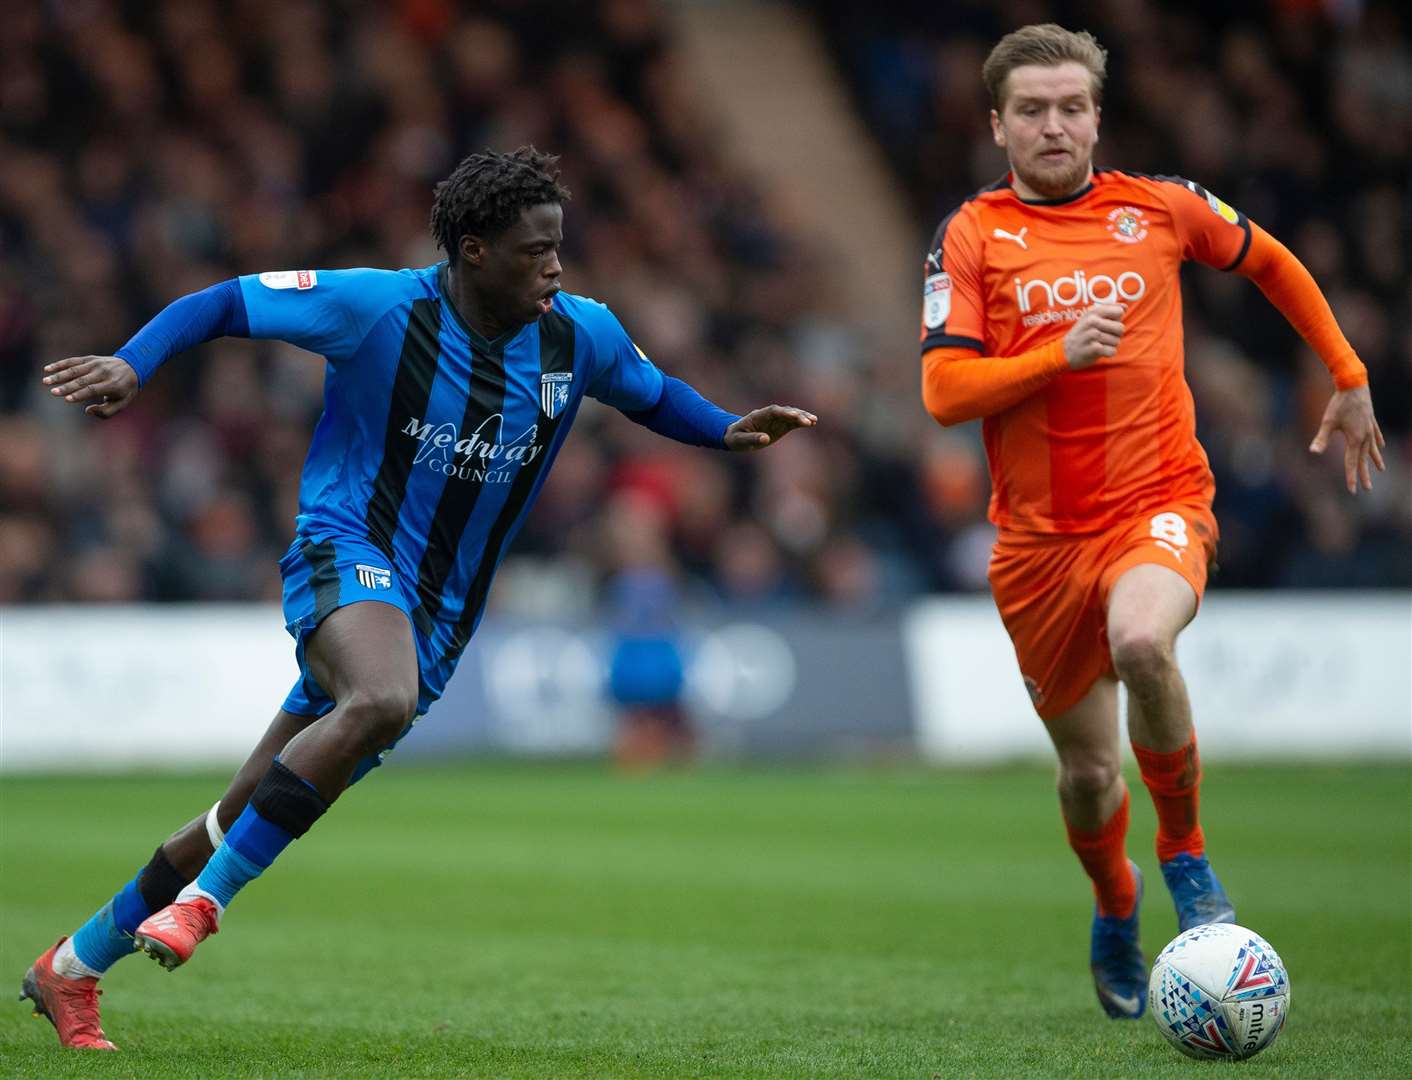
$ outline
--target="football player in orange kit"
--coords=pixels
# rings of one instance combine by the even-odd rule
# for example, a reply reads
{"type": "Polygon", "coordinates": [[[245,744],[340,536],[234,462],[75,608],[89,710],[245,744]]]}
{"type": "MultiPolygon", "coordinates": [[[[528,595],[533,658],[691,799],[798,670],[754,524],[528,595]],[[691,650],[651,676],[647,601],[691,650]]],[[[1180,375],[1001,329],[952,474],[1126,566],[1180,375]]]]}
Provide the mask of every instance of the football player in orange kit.
{"type": "Polygon", "coordinates": [[[1008,176],[964,202],[939,227],[925,266],[922,338],[924,402],[943,426],[981,417],[993,488],[989,514],[1000,530],[988,574],[997,606],[1015,647],[1022,676],[1057,751],[1059,799],[1069,838],[1096,891],[1090,962],[1100,1002],[1111,1017],[1138,1018],[1144,1010],[1147,969],[1137,935],[1142,879],[1125,851],[1129,798],[1120,770],[1117,681],[1128,688],[1128,735],[1158,816],[1157,852],[1182,928],[1234,919],[1234,908],[1208,863],[1197,810],[1200,769],[1187,692],[1173,653],[1176,636],[1196,614],[1217,540],[1211,471],[1195,435],[1193,400],[1184,379],[1179,268],[1190,259],[1251,278],[1326,363],[1336,387],[1310,450],[1322,454],[1335,431],[1344,436],[1346,486],[1368,488],[1383,445],[1367,386],[1367,375],[1310,274],[1287,249],[1240,213],[1190,180],[1093,168],[1106,54],[1092,36],[1045,23],[1003,37],[984,64],[994,138],[1010,159],[1008,176]]]}

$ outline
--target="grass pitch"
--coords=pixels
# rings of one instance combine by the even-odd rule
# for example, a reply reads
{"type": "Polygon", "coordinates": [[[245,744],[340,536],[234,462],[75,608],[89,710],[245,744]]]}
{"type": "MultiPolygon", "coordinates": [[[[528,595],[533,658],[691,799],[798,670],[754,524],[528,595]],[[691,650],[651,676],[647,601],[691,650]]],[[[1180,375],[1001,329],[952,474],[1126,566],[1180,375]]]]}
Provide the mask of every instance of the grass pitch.
{"type": "MultiPolygon", "coordinates": [[[[142,956],[124,960],[105,978],[104,1024],[120,1055],[61,1052],[50,1026],[16,1002],[0,1007],[0,1074],[27,1076],[957,1077],[962,1076],[1208,1076],[1215,1067],[1181,1059],[1150,1023],[1109,1022],[1096,1005],[1087,970],[1088,888],[1064,841],[1047,768],[968,773],[897,770],[700,770],[630,779],[598,766],[477,763],[463,768],[389,767],[357,788],[233,904],[222,929],[186,968],[168,974],[142,956]]],[[[1269,938],[1290,966],[1291,1020],[1274,1048],[1241,1067],[1243,1077],[1412,1075],[1412,873],[1412,770],[1392,767],[1208,768],[1202,807],[1215,861],[1245,922],[1269,938]]],[[[0,978],[13,994],[28,963],[128,878],[167,832],[211,803],[222,778],[125,777],[82,780],[6,778],[0,784],[0,978]]],[[[1152,851],[1153,815],[1144,791],[1134,782],[1132,849],[1148,876],[1143,938],[1150,956],[1176,932],[1152,851]]]]}

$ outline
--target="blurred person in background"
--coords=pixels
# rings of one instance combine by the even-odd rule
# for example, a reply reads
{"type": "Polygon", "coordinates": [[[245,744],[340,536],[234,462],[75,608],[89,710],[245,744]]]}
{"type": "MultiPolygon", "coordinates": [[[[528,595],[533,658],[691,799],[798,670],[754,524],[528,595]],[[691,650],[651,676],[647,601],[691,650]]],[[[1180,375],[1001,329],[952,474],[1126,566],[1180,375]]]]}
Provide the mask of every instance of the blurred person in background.
{"type": "MultiPolygon", "coordinates": [[[[495,571],[533,502],[587,394],[654,432],[689,445],[743,452],[762,450],[817,419],[801,409],[771,405],[736,417],[656,368],[605,305],[561,290],[564,189],[555,158],[527,146],[509,154],[486,152],[469,156],[436,189],[430,228],[447,260],[416,270],[306,270],[267,272],[225,281],[172,302],[113,356],[74,356],[45,366],[49,393],[104,421],[124,411],[167,359],[192,346],[224,335],[282,340],[326,356],[325,403],[303,469],[295,540],[280,563],[286,628],[294,638],[300,676],[265,734],[219,801],[160,845],[147,865],[83,926],[42,953],[22,979],[22,997],[53,1022],[63,1046],[113,1050],[99,1023],[96,981],[136,946],[174,970],[218,927],[227,905],[388,753],[440,696],[482,618],[495,571]]],[[[249,511],[239,503],[217,500],[194,521],[192,542],[222,574],[211,586],[218,597],[249,569],[249,511]]],[[[92,574],[119,580],[124,568],[98,553],[92,574]]]]}
{"type": "Polygon", "coordinates": [[[618,710],[618,728],[613,751],[619,765],[632,770],[688,761],[695,755],[696,738],[685,703],[685,661],[677,614],[681,599],[670,557],[667,515],[659,502],[641,494],[623,493],[607,510],[604,541],[608,558],[618,565],[605,587],[607,623],[610,629],[607,694],[618,710]]]}
{"type": "MultiPolygon", "coordinates": [[[[943,219],[925,261],[921,337],[924,405],[946,426],[981,417],[993,486],[990,515],[999,530],[988,572],[994,598],[1016,651],[1021,676],[1058,752],[1058,792],[1069,841],[1094,885],[1090,967],[1101,1006],[1114,1019],[1137,1019],[1145,1009],[1148,968],[1139,946],[1141,875],[1126,853],[1129,797],[1121,772],[1117,684],[1127,687],[1130,742],[1158,813],[1157,852],[1182,930],[1208,922],[1234,922],[1234,908],[1208,860],[1198,813],[1200,766],[1189,701],[1174,651],[1177,636],[1196,614],[1217,545],[1213,476],[1196,435],[1192,396],[1184,380],[1179,267],[1188,259],[1250,278],[1324,362],[1335,386],[1309,450],[1320,455],[1341,435],[1346,489],[1370,491],[1385,441],[1373,413],[1366,369],[1342,333],[1325,298],[1303,264],[1263,229],[1191,180],[1093,168],[1107,53],[1090,34],[1037,23],[1003,36],[982,65],[994,140],[1006,153],[1011,170],[943,219]]],[[[1327,532],[1333,551],[1348,538],[1327,532]]]]}

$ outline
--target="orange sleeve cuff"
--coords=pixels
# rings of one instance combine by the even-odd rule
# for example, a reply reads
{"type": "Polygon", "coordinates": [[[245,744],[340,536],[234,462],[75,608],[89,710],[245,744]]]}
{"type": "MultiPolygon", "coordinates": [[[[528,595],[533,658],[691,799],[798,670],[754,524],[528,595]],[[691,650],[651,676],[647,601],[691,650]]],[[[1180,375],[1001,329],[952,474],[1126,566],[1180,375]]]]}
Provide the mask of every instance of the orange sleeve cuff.
{"type": "Polygon", "coordinates": [[[1329,304],[1307,269],[1285,246],[1251,221],[1252,238],[1249,251],[1236,271],[1252,279],[1327,366],[1339,391],[1368,384],[1368,372],[1338,326],[1329,304]]]}
{"type": "Polygon", "coordinates": [[[929,350],[923,354],[922,396],[927,410],[941,425],[948,426],[1004,411],[1045,386],[1068,368],[1061,338],[1014,357],[978,357],[970,349],[943,347],[929,350]]]}

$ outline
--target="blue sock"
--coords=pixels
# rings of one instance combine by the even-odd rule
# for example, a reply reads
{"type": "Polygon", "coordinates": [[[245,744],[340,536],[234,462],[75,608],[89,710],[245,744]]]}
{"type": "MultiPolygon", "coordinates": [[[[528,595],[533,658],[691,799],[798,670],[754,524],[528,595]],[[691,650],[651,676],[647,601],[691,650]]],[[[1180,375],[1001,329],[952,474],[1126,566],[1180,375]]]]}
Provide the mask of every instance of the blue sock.
{"type": "Polygon", "coordinates": [[[223,911],[239,890],[262,873],[293,840],[303,835],[329,807],[313,784],[291,771],[276,757],[252,794],[249,801],[195,881],[180,893],[179,899],[188,899],[194,894],[203,894],[213,899],[223,911]]]}
{"type": "Polygon", "coordinates": [[[134,952],[132,935],[139,923],[151,913],[138,887],[138,877],[134,877],[121,890],[73,934],[72,942],[77,958],[94,971],[104,972],[118,960],[134,952]]]}
{"type": "Polygon", "coordinates": [[[293,834],[262,816],[253,805],[248,805],[226,833],[224,841],[216,850],[194,882],[194,887],[214,898],[223,910],[239,890],[262,873],[294,839],[293,834]]]}

